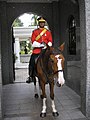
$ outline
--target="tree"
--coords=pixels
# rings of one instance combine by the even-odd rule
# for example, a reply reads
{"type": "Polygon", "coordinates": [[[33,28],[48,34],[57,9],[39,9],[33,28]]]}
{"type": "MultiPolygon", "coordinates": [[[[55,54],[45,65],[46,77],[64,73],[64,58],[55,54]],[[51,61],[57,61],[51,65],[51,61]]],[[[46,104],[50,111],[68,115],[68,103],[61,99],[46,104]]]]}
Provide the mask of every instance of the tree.
{"type": "Polygon", "coordinates": [[[22,27],[23,25],[23,24],[19,18],[16,18],[13,23],[13,27],[22,27]]]}
{"type": "Polygon", "coordinates": [[[37,18],[38,16],[37,15],[33,15],[31,19],[31,20],[35,20],[34,21],[33,25],[36,26],[37,24],[37,18]]]}

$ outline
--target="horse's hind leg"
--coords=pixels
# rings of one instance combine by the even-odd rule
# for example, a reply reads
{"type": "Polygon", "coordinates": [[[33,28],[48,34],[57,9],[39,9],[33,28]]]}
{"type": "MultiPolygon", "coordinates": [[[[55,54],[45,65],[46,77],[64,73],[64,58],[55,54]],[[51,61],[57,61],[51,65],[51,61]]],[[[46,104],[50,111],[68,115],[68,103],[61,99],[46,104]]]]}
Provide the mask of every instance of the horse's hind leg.
{"type": "Polygon", "coordinates": [[[55,117],[59,115],[59,114],[56,109],[55,107],[54,96],[54,83],[52,83],[54,82],[50,83],[50,96],[51,100],[52,112],[53,116],[55,116],[55,117]]]}
{"type": "Polygon", "coordinates": [[[34,97],[37,98],[39,97],[37,90],[36,82],[36,78],[37,77],[33,76],[34,86],[34,93],[35,93],[34,97]]]}

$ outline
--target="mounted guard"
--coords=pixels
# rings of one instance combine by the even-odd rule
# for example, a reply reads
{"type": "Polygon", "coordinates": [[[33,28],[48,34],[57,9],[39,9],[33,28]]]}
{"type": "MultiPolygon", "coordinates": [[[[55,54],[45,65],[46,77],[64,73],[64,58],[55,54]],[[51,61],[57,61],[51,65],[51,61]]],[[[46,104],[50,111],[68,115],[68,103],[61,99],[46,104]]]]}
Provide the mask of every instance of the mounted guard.
{"type": "Polygon", "coordinates": [[[35,29],[32,34],[31,38],[33,50],[29,63],[29,76],[26,81],[26,83],[30,83],[30,82],[34,81],[33,74],[34,74],[35,66],[35,60],[39,55],[41,53],[42,47],[44,50],[45,45],[42,43],[49,44],[47,45],[52,46],[52,38],[51,31],[45,28],[45,24],[46,22],[45,18],[41,17],[40,17],[37,19],[38,21],[39,28],[35,29]]]}

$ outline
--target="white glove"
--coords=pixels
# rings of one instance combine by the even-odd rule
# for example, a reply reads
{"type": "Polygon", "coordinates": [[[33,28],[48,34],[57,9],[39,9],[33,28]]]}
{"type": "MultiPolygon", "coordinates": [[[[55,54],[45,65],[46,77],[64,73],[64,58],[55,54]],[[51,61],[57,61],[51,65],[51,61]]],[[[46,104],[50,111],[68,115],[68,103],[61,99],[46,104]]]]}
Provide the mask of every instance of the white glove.
{"type": "Polygon", "coordinates": [[[32,47],[40,47],[41,44],[38,42],[34,41],[32,45],[32,47]]]}
{"type": "Polygon", "coordinates": [[[50,42],[48,42],[48,46],[50,46],[51,48],[52,44],[51,42],[50,42]]]}
{"type": "Polygon", "coordinates": [[[41,45],[42,49],[46,49],[47,48],[46,43],[42,42],[44,43],[41,43],[41,45]]]}
{"type": "Polygon", "coordinates": [[[44,47],[45,45],[44,44],[40,44],[40,47],[44,47]]]}

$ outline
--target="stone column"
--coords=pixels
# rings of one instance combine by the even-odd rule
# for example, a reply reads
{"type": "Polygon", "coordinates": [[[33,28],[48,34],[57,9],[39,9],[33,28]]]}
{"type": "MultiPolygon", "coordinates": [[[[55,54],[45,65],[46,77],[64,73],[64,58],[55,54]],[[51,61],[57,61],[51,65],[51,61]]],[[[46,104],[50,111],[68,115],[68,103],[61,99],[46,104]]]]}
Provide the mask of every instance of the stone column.
{"type": "Polygon", "coordinates": [[[85,9],[86,7],[85,11],[86,9],[86,15],[85,13],[86,17],[86,54],[85,55],[87,60],[86,61],[86,68],[85,66],[86,70],[86,116],[90,118],[90,0],[86,0],[86,4],[85,9]]]}
{"type": "Polygon", "coordinates": [[[79,0],[80,10],[80,31],[81,47],[81,109],[83,113],[88,117],[86,118],[90,118],[90,0],[79,0]]]}
{"type": "Polygon", "coordinates": [[[2,98],[3,93],[2,90],[2,75],[1,62],[1,25],[0,28],[0,119],[4,120],[3,119],[2,116],[3,110],[2,112],[2,107],[3,103],[2,98]]]}
{"type": "Polygon", "coordinates": [[[16,61],[16,63],[20,63],[20,56],[19,51],[20,53],[20,47],[19,38],[18,37],[16,38],[15,39],[14,52],[17,58],[16,61]]]}

